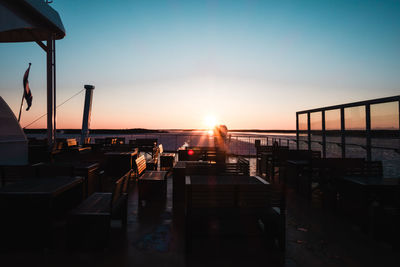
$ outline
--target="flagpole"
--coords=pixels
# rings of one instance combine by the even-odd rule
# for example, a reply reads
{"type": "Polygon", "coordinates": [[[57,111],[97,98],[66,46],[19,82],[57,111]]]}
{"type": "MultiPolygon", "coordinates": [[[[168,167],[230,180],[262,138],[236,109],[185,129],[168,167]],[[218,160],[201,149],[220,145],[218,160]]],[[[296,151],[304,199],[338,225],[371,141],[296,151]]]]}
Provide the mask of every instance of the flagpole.
{"type": "Polygon", "coordinates": [[[18,122],[20,122],[21,114],[23,103],[24,98],[24,94],[23,93],[22,98],[20,108],[18,119],[18,122]]]}

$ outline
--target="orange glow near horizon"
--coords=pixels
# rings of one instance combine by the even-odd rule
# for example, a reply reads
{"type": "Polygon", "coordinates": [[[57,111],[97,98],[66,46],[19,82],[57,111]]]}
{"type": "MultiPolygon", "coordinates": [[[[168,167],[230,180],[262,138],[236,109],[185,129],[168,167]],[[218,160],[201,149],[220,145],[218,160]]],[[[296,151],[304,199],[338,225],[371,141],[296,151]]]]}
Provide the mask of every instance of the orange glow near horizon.
{"type": "Polygon", "coordinates": [[[204,123],[208,129],[212,130],[218,123],[216,117],[213,115],[207,115],[204,119],[204,123]]]}

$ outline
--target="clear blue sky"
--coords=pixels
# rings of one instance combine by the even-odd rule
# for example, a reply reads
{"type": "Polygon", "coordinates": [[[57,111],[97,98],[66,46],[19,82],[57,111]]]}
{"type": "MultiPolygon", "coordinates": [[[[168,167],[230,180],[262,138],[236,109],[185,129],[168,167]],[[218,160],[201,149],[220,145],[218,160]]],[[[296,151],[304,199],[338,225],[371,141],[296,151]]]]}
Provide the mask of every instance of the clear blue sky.
{"type": "MultiPolygon", "coordinates": [[[[133,1],[55,0],[51,6],[59,12],[67,32],[66,38],[57,42],[57,98],[60,103],[83,88],[86,83],[95,84],[92,121],[92,128],[202,128],[204,116],[213,116],[230,128],[288,129],[295,128],[295,112],[299,110],[399,94],[400,82],[400,1],[337,0],[259,1],[133,1]]],[[[34,99],[31,110],[23,113],[22,127],[46,112],[45,55],[36,43],[0,44],[0,94],[17,114],[22,91],[22,77],[28,63],[32,62],[30,84],[34,99]]],[[[58,110],[58,128],[80,128],[83,105],[83,93],[58,110]]],[[[43,119],[30,127],[44,127],[47,120],[43,119]]]]}

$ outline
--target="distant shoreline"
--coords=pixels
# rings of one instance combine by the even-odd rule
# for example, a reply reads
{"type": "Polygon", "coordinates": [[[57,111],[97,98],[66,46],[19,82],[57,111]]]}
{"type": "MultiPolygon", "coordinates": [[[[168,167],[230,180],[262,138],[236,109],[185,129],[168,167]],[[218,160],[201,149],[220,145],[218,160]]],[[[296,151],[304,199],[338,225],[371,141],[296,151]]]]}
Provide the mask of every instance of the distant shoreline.
{"type": "MultiPolygon", "coordinates": [[[[89,133],[96,134],[111,134],[115,133],[124,134],[130,134],[153,133],[165,133],[181,131],[181,132],[204,131],[208,131],[205,129],[163,129],[157,130],[151,129],[137,128],[132,129],[91,129],[89,133]]],[[[249,129],[233,129],[228,132],[242,132],[249,133],[247,132],[268,133],[296,133],[296,130],[271,130],[249,129]]],[[[82,129],[57,129],[57,132],[62,132],[65,134],[80,134],[82,129]]],[[[28,134],[42,134],[47,132],[47,129],[24,129],[24,132],[28,134]]]]}
{"type": "MultiPolygon", "coordinates": [[[[104,135],[143,134],[155,134],[180,133],[178,132],[184,133],[204,131],[209,131],[206,129],[153,129],[135,128],[133,129],[91,129],[90,134],[104,135]]],[[[280,134],[296,134],[296,130],[271,130],[249,129],[233,129],[228,131],[231,133],[241,133],[280,134]]],[[[399,138],[399,130],[371,130],[371,138],[399,138]]],[[[359,137],[366,137],[366,132],[363,130],[346,130],[346,136],[359,137]]],[[[57,132],[59,134],[63,134],[72,135],[81,134],[81,129],[58,129],[57,132]]],[[[24,129],[25,134],[46,134],[47,129],[24,129]]],[[[330,130],[325,132],[327,136],[341,136],[341,130],[330,130]]],[[[310,132],[312,135],[321,136],[323,131],[319,130],[315,130],[310,132]]],[[[300,135],[306,135],[308,131],[304,130],[303,131],[299,131],[300,135]]]]}

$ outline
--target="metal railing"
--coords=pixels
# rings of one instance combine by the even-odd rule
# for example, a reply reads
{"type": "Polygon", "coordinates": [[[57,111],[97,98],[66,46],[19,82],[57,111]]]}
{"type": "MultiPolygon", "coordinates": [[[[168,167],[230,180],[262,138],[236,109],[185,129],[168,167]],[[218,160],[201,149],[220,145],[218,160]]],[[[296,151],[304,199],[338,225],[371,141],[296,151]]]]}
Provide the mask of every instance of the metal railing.
{"type": "Polygon", "coordinates": [[[350,157],[364,157],[368,160],[382,160],[384,164],[388,162],[393,165],[399,164],[392,161],[397,161],[400,163],[400,96],[389,97],[332,106],[313,109],[296,112],[296,137],[297,149],[320,150],[323,157],[339,156],[343,158],[350,157]]]}

